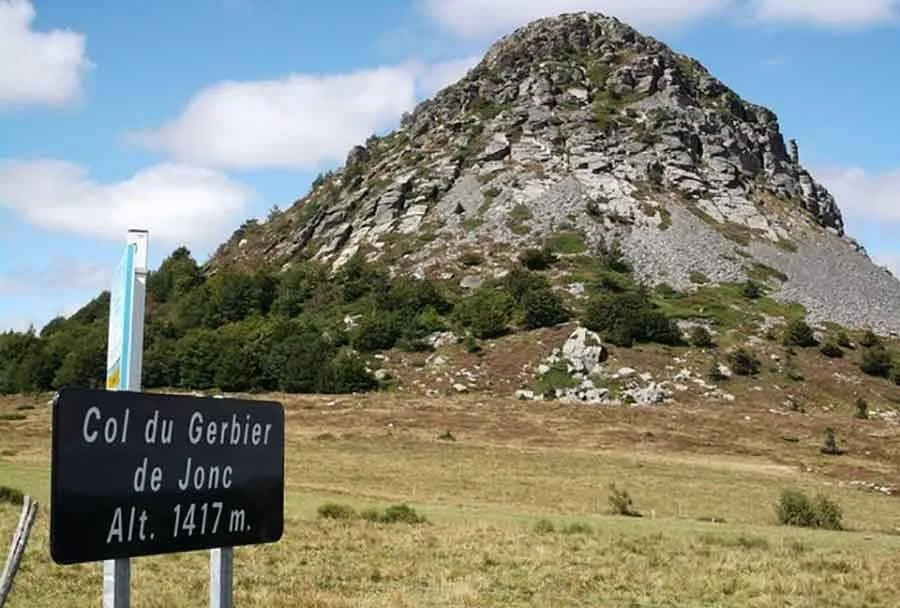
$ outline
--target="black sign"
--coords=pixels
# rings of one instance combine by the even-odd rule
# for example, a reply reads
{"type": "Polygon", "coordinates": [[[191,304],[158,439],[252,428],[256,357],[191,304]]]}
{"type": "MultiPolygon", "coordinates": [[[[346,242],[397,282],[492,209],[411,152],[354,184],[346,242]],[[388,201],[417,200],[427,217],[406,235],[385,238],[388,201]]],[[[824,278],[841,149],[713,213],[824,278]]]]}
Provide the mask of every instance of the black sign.
{"type": "Polygon", "coordinates": [[[66,388],[60,391],[53,406],[50,540],[52,557],[59,565],[279,541],[283,532],[284,470],[284,414],[281,404],[274,402],[66,388]]]}

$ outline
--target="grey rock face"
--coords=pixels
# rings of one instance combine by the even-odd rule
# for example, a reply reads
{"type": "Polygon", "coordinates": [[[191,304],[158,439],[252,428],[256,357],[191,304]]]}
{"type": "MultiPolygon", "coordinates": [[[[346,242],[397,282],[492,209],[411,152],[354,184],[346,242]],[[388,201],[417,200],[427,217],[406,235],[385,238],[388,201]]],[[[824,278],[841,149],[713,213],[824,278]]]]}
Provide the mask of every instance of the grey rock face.
{"type": "MultiPolygon", "coordinates": [[[[638,276],[650,283],[667,282],[678,290],[691,287],[691,274],[702,273],[714,282],[743,280],[755,260],[788,274],[777,296],[805,304],[812,318],[900,333],[900,282],[878,268],[844,233],[843,219],[835,198],[800,165],[796,141],[786,145],[774,112],[740,98],[698,63],[615,19],[596,14],[576,13],[536,21],[497,41],[466,76],[405,116],[398,131],[351,149],[345,167],[329,177],[269,228],[266,256],[288,258],[304,250],[337,268],[359,251],[374,260],[386,255],[397,240],[408,239],[403,255],[391,259],[392,266],[440,275],[465,249],[489,252],[489,264],[494,270],[555,232],[577,232],[588,251],[617,239],[638,276]]],[[[245,259],[253,244],[241,248],[230,247],[245,259]]]]}

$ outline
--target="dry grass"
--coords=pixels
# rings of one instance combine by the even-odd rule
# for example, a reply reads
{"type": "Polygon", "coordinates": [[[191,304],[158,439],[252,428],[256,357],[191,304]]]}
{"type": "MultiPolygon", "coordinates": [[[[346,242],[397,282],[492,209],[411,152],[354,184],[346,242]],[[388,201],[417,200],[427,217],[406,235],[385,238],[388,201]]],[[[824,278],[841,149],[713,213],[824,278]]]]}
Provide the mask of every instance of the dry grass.
{"type": "MultiPolygon", "coordinates": [[[[278,607],[521,606],[897,606],[900,598],[892,577],[900,544],[898,499],[841,486],[862,471],[872,476],[897,477],[896,428],[873,420],[857,425],[845,416],[771,414],[753,404],[708,407],[676,406],[642,410],[531,403],[477,396],[441,399],[380,395],[354,398],[287,397],[286,531],[280,544],[236,549],[236,604],[278,607]],[[772,505],[785,486],[824,492],[841,503],[849,531],[838,533],[776,527],[772,505]],[[407,501],[429,520],[418,526],[318,519],[316,509],[325,502],[345,503],[359,510],[407,501]],[[854,452],[836,459],[818,454],[818,428],[828,423],[853,442],[854,452]],[[610,484],[627,489],[644,518],[623,518],[607,515],[610,484]],[[436,439],[443,430],[453,431],[455,443],[436,439]],[[553,522],[553,533],[535,525],[544,518],[553,522]],[[786,433],[804,438],[796,444],[781,440],[786,433]]],[[[43,508],[10,602],[11,608],[97,605],[102,587],[100,564],[60,567],[51,562],[48,549],[49,413],[44,396],[34,410],[19,410],[23,400],[0,401],[0,411],[22,411],[25,420],[0,422],[0,481],[38,496],[43,508]]],[[[203,605],[206,595],[206,552],[136,559],[133,564],[133,606],[139,607],[203,605]]],[[[12,506],[0,506],[0,539],[9,538],[18,514],[12,506]]]]}

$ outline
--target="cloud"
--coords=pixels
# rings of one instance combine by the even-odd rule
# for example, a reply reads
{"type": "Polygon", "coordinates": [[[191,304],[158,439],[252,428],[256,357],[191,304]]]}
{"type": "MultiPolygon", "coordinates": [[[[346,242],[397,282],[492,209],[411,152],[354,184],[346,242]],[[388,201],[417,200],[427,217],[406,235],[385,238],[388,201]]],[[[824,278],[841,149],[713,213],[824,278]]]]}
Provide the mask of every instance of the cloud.
{"type": "Polygon", "coordinates": [[[28,0],[0,0],[0,106],[38,105],[63,106],[78,100],[82,93],[82,78],[91,65],[85,53],[85,36],[68,30],[36,31],[30,28],[36,15],[34,8],[28,0]]]}
{"type": "Polygon", "coordinates": [[[429,65],[423,65],[418,68],[419,87],[424,97],[430,97],[445,87],[458,81],[481,60],[482,55],[471,55],[466,57],[429,65]]]}
{"type": "Polygon", "coordinates": [[[900,3],[896,0],[757,0],[752,6],[758,20],[772,22],[807,24],[839,29],[860,27],[895,21],[900,13],[900,3]]]}
{"type": "Polygon", "coordinates": [[[129,134],[127,138],[153,149],[164,151],[177,161],[226,169],[312,169],[324,162],[343,161],[351,147],[361,143],[371,134],[393,125],[404,112],[413,109],[420,94],[429,95],[463,75],[479,58],[468,57],[435,64],[411,62],[402,65],[330,75],[291,75],[277,80],[218,83],[195,94],[178,117],[157,129],[129,134]]]}
{"type": "Polygon", "coordinates": [[[415,102],[415,82],[408,68],[388,67],[335,75],[292,75],[279,80],[221,83],[201,91],[192,98],[180,116],[157,130],[131,136],[151,148],[165,150],[178,161],[231,169],[276,168],[310,168],[325,160],[342,160],[351,147],[394,120],[415,102]]]}
{"type": "Polygon", "coordinates": [[[93,291],[106,289],[111,281],[111,270],[85,261],[63,256],[57,256],[41,266],[29,265],[20,266],[0,273],[0,296],[35,295],[46,293],[57,295],[61,292],[79,289],[84,289],[93,291]]]}
{"type": "Polygon", "coordinates": [[[892,223],[900,224],[900,168],[880,173],[869,173],[861,168],[843,168],[829,167],[815,169],[811,171],[816,177],[834,196],[845,217],[853,221],[877,224],[892,223]]]}
{"type": "Polygon", "coordinates": [[[427,15],[434,21],[456,34],[468,38],[496,37],[536,19],[565,13],[586,11],[598,12],[615,17],[639,29],[687,25],[712,17],[728,15],[760,22],[808,24],[838,29],[867,26],[895,20],[898,16],[898,0],[683,0],[679,2],[668,0],[422,0],[427,15]]]}
{"type": "Polygon", "coordinates": [[[508,32],[533,20],[565,13],[585,11],[598,12],[616,17],[638,28],[686,24],[720,13],[729,4],[731,0],[684,0],[677,2],[670,0],[424,0],[426,13],[434,20],[460,36],[472,38],[491,37],[508,32]]]}
{"type": "Polygon", "coordinates": [[[124,181],[104,184],[90,179],[80,165],[57,160],[38,160],[34,161],[12,161],[0,165],[0,204],[17,212],[27,221],[47,229],[109,239],[121,239],[129,228],[149,229],[151,241],[168,243],[215,244],[240,220],[245,207],[256,195],[249,188],[211,170],[172,164],[155,165],[140,171],[124,181]]]}

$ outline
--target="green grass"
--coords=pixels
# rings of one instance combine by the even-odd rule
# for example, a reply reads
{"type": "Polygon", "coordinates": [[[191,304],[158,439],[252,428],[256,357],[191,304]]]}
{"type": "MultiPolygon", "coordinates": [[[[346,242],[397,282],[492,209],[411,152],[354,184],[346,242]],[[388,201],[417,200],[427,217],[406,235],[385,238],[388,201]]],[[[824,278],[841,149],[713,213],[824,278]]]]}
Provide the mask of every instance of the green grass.
{"type": "Polygon", "coordinates": [[[776,279],[783,282],[788,280],[787,275],[780,271],[767,265],[760,263],[754,263],[753,266],[746,269],[747,275],[750,279],[765,283],[771,279],[776,279]]]}
{"type": "Polygon", "coordinates": [[[718,285],[703,285],[694,293],[672,293],[657,297],[657,303],[666,314],[675,319],[706,319],[721,327],[734,328],[761,321],[760,315],[783,316],[788,319],[802,317],[806,311],[801,305],[782,303],[768,297],[764,297],[752,300],[743,297],[740,284],[727,283],[718,285]]]}
{"type": "Polygon", "coordinates": [[[583,253],[587,248],[582,235],[576,232],[560,232],[550,236],[547,240],[547,244],[553,252],[563,254],[576,254],[583,253]]]}

